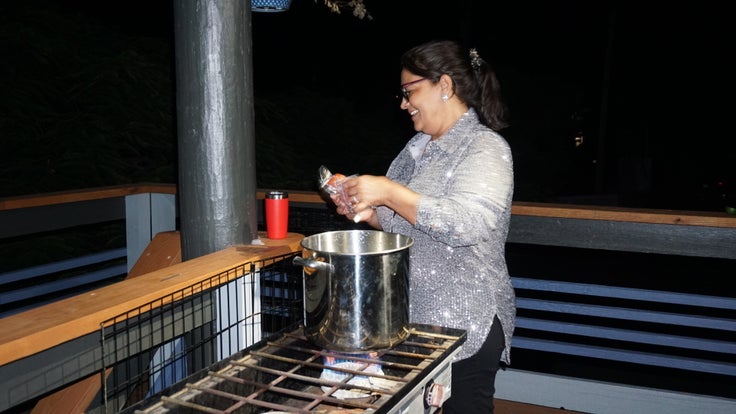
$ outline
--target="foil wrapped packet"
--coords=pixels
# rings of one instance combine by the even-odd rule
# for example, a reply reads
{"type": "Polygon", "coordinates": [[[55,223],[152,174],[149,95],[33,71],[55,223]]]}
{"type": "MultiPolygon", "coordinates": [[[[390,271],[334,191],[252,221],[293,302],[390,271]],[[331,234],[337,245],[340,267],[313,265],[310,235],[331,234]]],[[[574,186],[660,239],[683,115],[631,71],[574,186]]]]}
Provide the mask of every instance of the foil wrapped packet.
{"type": "Polygon", "coordinates": [[[348,209],[350,213],[354,213],[353,205],[342,184],[346,179],[357,176],[356,175],[346,176],[339,173],[334,174],[326,167],[323,164],[319,169],[319,185],[321,190],[331,195],[338,194],[344,206],[348,209]]]}

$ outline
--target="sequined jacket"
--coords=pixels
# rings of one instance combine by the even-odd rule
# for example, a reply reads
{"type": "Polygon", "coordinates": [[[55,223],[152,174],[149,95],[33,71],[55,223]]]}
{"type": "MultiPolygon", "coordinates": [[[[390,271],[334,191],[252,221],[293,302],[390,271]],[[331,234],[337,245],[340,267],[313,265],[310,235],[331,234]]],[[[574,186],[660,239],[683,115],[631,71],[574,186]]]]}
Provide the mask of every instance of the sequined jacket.
{"type": "Polygon", "coordinates": [[[429,135],[420,132],[413,137],[393,161],[386,176],[421,194],[417,214],[417,221],[414,226],[386,207],[378,207],[377,214],[383,230],[407,235],[415,239],[410,251],[410,318],[412,322],[467,329],[468,338],[457,359],[464,359],[476,353],[489,333],[495,315],[503,325],[505,347],[501,360],[510,364],[510,346],[515,323],[515,295],[505,261],[505,245],[509,226],[513,187],[513,163],[510,148],[503,137],[480,123],[475,110],[471,109],[439,140],[431,141],[429,135]]]}

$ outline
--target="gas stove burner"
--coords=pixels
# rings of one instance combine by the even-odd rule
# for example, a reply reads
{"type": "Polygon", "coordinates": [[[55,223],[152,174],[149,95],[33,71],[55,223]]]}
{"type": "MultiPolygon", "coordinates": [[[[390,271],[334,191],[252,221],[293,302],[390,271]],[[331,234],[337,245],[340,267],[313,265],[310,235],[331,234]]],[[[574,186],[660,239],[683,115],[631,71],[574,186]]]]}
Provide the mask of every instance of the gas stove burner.
{"type": "Polygon", "coordinates": [[[465,331],[435,326],[412,324],[409,337],[396,347],[378,351],[372,350],[361,353],[335,351],[317,347],[307,340],[302,327],[289,332],[282,332],[209,367],[164,391],[161,395],[153,396],[127,408],[122,414],[188,414],[196,412],[291,413],[337,413],[342,412],[374,414],[435,414],[444,401],[450,397],[451,363],[466,338],[465,331]]]}
{"type": "Polygon", "coordinates": [[[321,387],[324,393],[340,399],[369,399],[375,390],[390,390],[397,386],[398,382],[383,378],[384,374],[378,352],[371,352],[360,354],[353,353],[347,354],[330,351],[330,355],[324,355],[323,360],[324,367],[320,379],[331,382],[321,387]]]}

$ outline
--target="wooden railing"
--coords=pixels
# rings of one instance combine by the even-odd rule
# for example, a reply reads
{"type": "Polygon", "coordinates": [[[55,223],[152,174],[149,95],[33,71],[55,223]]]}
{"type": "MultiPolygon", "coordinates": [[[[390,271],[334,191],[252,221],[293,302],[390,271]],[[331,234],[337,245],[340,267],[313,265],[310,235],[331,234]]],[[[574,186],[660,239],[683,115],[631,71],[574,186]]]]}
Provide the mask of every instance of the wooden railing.
{"type": "Polygon", "coordinates": [[[511,369],[498,374],[497,395],[506,399],[587,412],[635,413],[658,412],[730,412],[736,409],[736,389],[727,385],[736,381],[736,292],[729,287],[736,272],[736,217],[714,213],[515,203],[507,250],[513,282],[517,292],[517,328],[512,344],[512,367],[523,365],[523,370],[511,369]],[[684,384],[690,395],[673,392],[675,384],[684,384]],[[542,366],[564,365],[567,360],[568,369],[550,370],[542,366]],[[531,369],[523,360],[531,355],[536,358],[531,369]],[[600,259],[587,260],[588,255],[600,259]]]}
{"type": "MultiPolygon", "coordinates": [[[[87,254],[82,254],[18,269],[0,270],[0,318],[75,294],[87,286],[95,286],[123,279],[155,234],[164,231],[174,230],[176,217],[175,186],[164,184],[141,184],[132,186],[119,186],[4,198],[0,198],[0,242],[24,238],[33,239],[34,235],[40,235],[104,223],[121,223],[119,239],[124,241],[124,245],[87,254]]],[[[57,243],[55,247],[60,250],[69,246],[57,243]]],[[[26,242],[26,249],[32,250],[37,247],[26,242]]]]}
{"type": "MultiPolygon", "coordinates": [[[[732,382],[736,379],[736,296],[729,287],[736,272],[736,218],[723,213],[633,209],[612,207],[540,204],[515,202],[512,211],[512,221],[507,250],[512,278],[517,291],[518,325],[514,338],[512,368],[499,374],[497,395],[502,398],[587,412],[643,412],[656,406],[656,411],[677,412],[726,412],[736,407],[736,392],[699,392],[683,395],[675,390],[648,389],[624,383],[603,382],[598,378],[578,378],[534,369],[524,357],[528,352],[577,358],[577,364],[601,361],[710,375],[732,382]],[[573,280],[550,277],[552,263],[571,272],[577,268],[577,258],[602,252],[612,253],[614,261],[630,259],[633,254],[643,263],[674,258],[691,259],[709,268],[716,266],[723,270],[705,283],[697,273],[691,276],[701,284],[723,284],[703,291],[670,286],[666,279],[659,282],[621,283],[634,269],[607,279],[599,277],[596,263],[584,262],[586,274],[573,280]],[[534,272],[518,263],[546,259],[534,272]],[[532,393],[529,385],[544,381],[532,393]],[[536,249],[533,257],[526,252],[529,247],[536,249]],[[560,257],[560,249],[571,257],[560,257]]],[[[129,217],[137,210],[133,201],[125,214],[109,200],[136,197],[150,200],[153,194],[174,194],[174,187],[138,186],[84,191],[79,194],[58,194],[0,200],[0,226],[4,235],[41,228],[41,219],[31,217],[44,209],[62,206],[89,209],[90,202],[99,210],[103,199],[114,213],[97,214],[104,217],[129,217]],[[23,216],[33,224],[23,225],[23,216]]],[[[23,333],[21,321],[31,313],[0,319],[0,374],[13,374],[21,361],[30,362],[37,355],[54,350],[53,342],[60,344],[81,333],[75,330],[65,330],[60,323],[54,332],[42,331],[9,341],[6,332],[23,333]]],[[[336,215],[317,193],[290,191],[290,230],[302,234],[349,228],[356,226],[336,215]]],[[[77,222],[91,219],[88,214],[63,215],[63,208],[48,223],[59,229],[60,221],[77,222]]],[[[174,222],[175,208],[164,208],[171,218],[162,219],[149,216],[150,220],[174,222]]],[[[151,290],[141,288],[141,302],[150,299],[151,290]]],[[[139,219],[132,231],[137,227],[152,227],[139,219]]],[[[150,240],[151,233],[143,237],[133,236],[131,240],[150,240]]],[[[109,303],[110,312],[119,312],[121,307],[109,303]]],[[[93,318],[85,321],[91,326],[100,321],[93,318]]],[[[206,269],[198,267],[195,273],[207,273],[206,269]]],[[[127,301],[122,306],[134,307],[135,303],[127,301]]],[[[133,301],[135,291],[126,293],[133,301]]],[[[107,306],[98,302],[101,312],[107,306]]]]}

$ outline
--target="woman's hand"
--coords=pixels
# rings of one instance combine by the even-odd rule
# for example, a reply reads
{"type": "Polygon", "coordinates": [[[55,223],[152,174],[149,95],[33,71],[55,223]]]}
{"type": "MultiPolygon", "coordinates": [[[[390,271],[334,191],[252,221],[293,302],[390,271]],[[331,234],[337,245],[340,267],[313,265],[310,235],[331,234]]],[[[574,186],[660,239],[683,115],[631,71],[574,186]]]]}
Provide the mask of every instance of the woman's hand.
{"type": "Polygon", "coordinates": [[[415,224],[420,195],[402,184],[395,182],[384,176],[361,175],[347,180],[343,183],[348,199],[354,202],[352,205],[355,212],[359,217],[356,222],[361,221],[367,221],[376,228],[378,224],[376,213],[369,211],[381,206],[388,207],[409,222],[415,224]]]}
{"type": "Polygon", "coordinates": [[[343,215],[352,220],[355,213],[352,204],[349,204],[343,201],[343,197],[339,194],[330,194],[330,197],[337,208],[336,207],[337,214],[343,215]]]}
{"type": "Polygon", "coordinates": [[[353,202],[353,205],[361,207],[357,210],[362,210],[366,208],[382,206],[386,204],[386,197],[389,191],[390,185],[394,183],[387,178],[383,176],[362,175],[346,180],[343,184],[344,188],[349,200],[353,202]]]}
{"type": "Polygon", "coordinates": [[[341,194],[331,194],[330,196],[337,208],[336,210],[338,214],[343,215],[350,220],[356,223],[363,222],[369,222],[374,227],[378,227],[377,217],[375,217],[375,207],[368,205],[357,198],[357,196],[350,196],[346,203],[341,194]]]}
{"type": "Polygon", "coordinates": [[[345,216],[352,221],[357,222],[368,222],[374,227],[378,227],[378,221],[375,212],[375,207],[381,203],[380,197],[374,195],[377,190],[381,188],[381,178],[387,181],[384,177],[365,176],[355,176],[349,177],[340,183],[343,196],[339,193],[329,195],[337,208],[337,213],[345,216]]]}
{"type": "Polygon", "coordinates": [[[375,228],[380,228],[375,210],[376,207],[385,206],[393,210],[412,224],[416,223],[416,212],[420,195],[406,187],[383,176],[361,175],[353,177],[348,177],[342,184],[345,195],[344,199],[338,195],[331,196],[337,207],[337,212],[356,222],[367,222],[375,228]]]}

